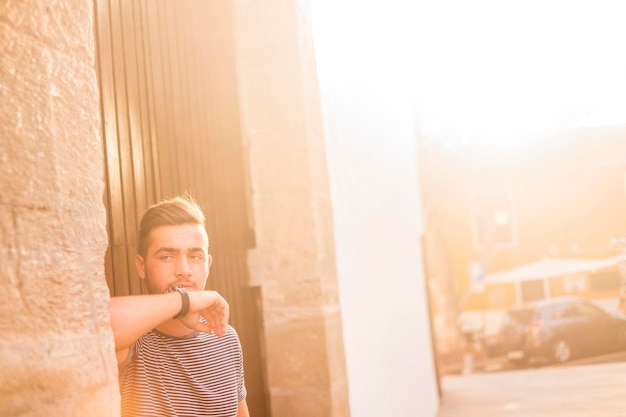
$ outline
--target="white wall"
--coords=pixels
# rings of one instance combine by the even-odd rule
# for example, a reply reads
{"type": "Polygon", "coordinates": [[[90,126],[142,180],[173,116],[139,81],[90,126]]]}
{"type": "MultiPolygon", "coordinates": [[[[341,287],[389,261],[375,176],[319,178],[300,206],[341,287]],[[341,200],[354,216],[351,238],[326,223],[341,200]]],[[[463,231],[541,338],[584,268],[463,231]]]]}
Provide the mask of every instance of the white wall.
{"type": "MultiPolygon", "coordinates": [[[[410,66],[404,59],[402,10],[375,10],[357,2],[320,0],[312,3],[314,31],[326,129],[326,137],[335,230],[337,264],[352,417],[415,416],[434,417],[439,406],[427,311],[420,245],[421,223],[414,116],[411,98],[410,66]]],[[[382,6],[391,8],[389,3],[379,2],[382,6]]]]}

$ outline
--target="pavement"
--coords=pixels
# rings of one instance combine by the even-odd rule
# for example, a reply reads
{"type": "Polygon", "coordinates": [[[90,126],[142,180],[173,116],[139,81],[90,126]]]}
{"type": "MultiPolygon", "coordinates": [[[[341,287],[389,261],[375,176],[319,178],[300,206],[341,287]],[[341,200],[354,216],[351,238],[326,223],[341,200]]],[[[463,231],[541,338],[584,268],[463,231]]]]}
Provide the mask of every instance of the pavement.
{"type": "Polygon", "coordinates": [[[605,360],[595,361],[582,361],[559,366],[540,367],[516,370],[506,369],[478,369],[469,374],[445,375],[441,380],[442,395],[440,409],[436,417],[626,417],[626,363],[621,356],[608,356],[605,360]]]}

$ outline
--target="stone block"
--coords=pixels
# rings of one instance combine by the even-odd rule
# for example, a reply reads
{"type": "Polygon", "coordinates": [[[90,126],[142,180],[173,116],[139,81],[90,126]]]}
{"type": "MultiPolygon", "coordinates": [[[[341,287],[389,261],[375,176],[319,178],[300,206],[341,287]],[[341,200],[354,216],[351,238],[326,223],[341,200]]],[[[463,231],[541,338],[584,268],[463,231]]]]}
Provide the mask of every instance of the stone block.
{"type": "Polygon", "coordinates": [[[346,414],[333,414],[333,406],[330,392],[324,389],[320,390],[309,389],[307,390],[290,390],[272,389],[270,392],[270,401],[272,405],[272,417],[314,416],[350,417],[346,414]]]}
{"type": "Polygon", "coordinates": [[[119,415],[119,392],[108,388],[116,382],[116,373],[111,334],[88,333],[91,326],[83,326],[87,331],[78,334],[51,332],[42,328],[37,339],[20,333],[12,335],[11,340],[0,341],[0,353],[3,359],[3,372],[0,378],[0,415],[8,417],[27,416],[73,415],[113,416],[116,411],[119,415]],[[109,348],[110,357],[103,357],[101,350],[103,346],[109,348]],[[89,409],[88,414],[79,414],[89,409]]]}
{"type": "Polygon", "coordinates": [[[293,320],[279,324],[267,324],[266,329],[266,336],[269,341],[267,348],[269,366],[271,370],[269,374],[270,384],[273,387],[287,389],[325,389],[330,386],[325,335],[325,325],[322,318],[318,316],[317,320],[293,320]]]}
{"type": "Polygon", "coordinates": [[[68,195],[72,200],[100,198],[103,187],[103,158],[94,158],[90,155],[101,155],[102,146],[99,134],[99,107],[96,77],[94,68],[23,35],[4,23],[0,23],[0,30],[8,31],[8,36],[0,38],[0,61],[5,71],[0,72],[0,100],[4,103],[0,110],[0,136],[5,138],[0,145],[0,160],[13,162],[0,164],[0,177],[6,185],[2,198],[6,204],[10,198],[13,204],[48,209],[60,195],[68,195]],[[41,136],[52,140],[41,141],[41,136]],[[21,37],[22,41],[14,42],[21,37]]]}
{"type": "Polygon", "coordinates": [[[0,13],[5,21],[17,31],[23,34],[20,39],[31,38],[43,45],[54,48],[69,55],[76,56],[89,63],[94,64],[95,62],[93,31],[93,2],[84,0],[75,0],[70,2],[56,1],[52,3],[38,0],[26,0],[17,2],[3,2],[0,6],[0,13]]]}
{"type": "Polygon", "coordinates": [[[279,126],[272,125],[265,129],[248,134],[250,158],[250,168],[252,176],[252,185],[256,194],[265,195],[279,193],[288,193],[291,195],[281,195],[281,198],[301,198],[297,193],[310,192],[310,175],[307,158],[307,145],[303,137],[304,127],[296,124],[279,126]]]}

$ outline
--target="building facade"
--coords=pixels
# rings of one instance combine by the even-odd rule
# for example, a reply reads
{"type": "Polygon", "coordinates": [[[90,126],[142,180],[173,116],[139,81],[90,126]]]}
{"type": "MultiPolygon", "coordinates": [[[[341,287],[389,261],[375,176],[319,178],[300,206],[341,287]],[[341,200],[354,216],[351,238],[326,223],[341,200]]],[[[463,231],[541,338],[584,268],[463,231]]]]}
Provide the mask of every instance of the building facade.
{"type": "Polygon", "coordinates": [[[497,155],[492,151],[459,147],[446,149],[433,145],[424,152],[429,155],[422,167],[430,181],[424,185],[425,205],[430,207],[426,228],[430,231],[431,244],[430,277],[435,281],[434,288],[449,288],[438,295],[437,327],[442,346],[454,350],[457,317],[462,314],[472,316],[476,328],[486,333],[493,333],[501,323],[502,314],[509,306],[536,299],[567,295],[590,298],[609,310],[617,310],[622,281],[618,266],[622,263],[623,246],[613,244],[626,234],[626,140],[626,127],[621,125],[563,130],[530,137],[512,152],[497,155]]]}

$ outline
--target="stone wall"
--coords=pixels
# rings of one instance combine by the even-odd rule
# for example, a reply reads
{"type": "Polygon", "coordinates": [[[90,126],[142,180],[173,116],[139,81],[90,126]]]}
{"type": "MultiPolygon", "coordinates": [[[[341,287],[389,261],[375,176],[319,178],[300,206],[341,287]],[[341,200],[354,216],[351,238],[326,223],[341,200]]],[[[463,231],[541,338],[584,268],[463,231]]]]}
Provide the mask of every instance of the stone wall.
{"type": "Polygon", "coordinates": [[[257,247],[249,256],[251,279],[262,288],[268,383],[272,417],[346,417],[350,415],[332,230],[332,220],[324,142],[308,2],[287,1],[267,6],[265,2],[243,1],[236,4],[235,11],[236,42],[244,139],[249,150],[251,193],[257,247]]]}
{"type": "Polygon", "coordinates": [[[119,416],[116,364],[108,310],[109,295],[104,276],[103,262],[107,239],[105,209],[103,203],[103,159],[100,135],[99,97],[94,62],[93,1],[50,2],[35,0],[0,3],[0,241],[0,335],[0,416],[119,416]]]}

